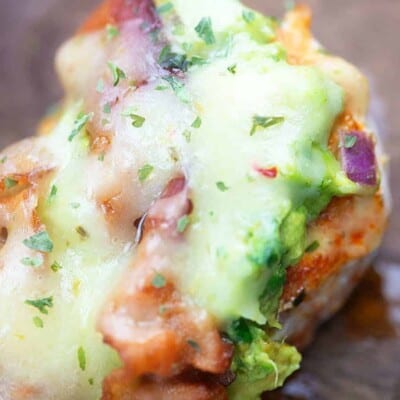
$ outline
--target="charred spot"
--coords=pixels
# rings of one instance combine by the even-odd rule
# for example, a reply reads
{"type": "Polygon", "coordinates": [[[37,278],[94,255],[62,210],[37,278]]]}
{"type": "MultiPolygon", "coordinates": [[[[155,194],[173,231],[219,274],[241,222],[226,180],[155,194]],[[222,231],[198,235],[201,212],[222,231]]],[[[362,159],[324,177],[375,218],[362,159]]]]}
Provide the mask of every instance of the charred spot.
{"type": "Polygon", "coordinates": [[[232,384],[235,380],[236,379],[236,375],[233,371],[229,370],[223,374],[219,375],[216,377],[216,381],[220,384],[225,387],[227,387],[232,384]]]}
{"type": "Polygon", "coordinates": [[[305,299],[306,295],[306,292],[304,288],[303,288],[293,301],[292,303],[294,307],[296,307],[300,305],[305,299]]]}
{"type": "Polygon", "coordinates": [[[6,227],[2,227],[0,231],[0,249],[3,248],[7,241],[8,237],[8,229],[6,227]]]}

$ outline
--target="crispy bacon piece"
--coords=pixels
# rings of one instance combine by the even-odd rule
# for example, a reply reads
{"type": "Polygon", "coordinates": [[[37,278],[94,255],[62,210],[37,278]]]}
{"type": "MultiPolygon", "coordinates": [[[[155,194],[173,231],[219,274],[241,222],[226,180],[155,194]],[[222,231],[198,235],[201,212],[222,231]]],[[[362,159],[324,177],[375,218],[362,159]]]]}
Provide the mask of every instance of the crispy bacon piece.
{"type": "Polygon", "coordinates": [[[215,323],[206,312],[181,295],[173,284],[174,280],[171,266],[174,252],[184,240],[182,234],[177,231],[177,221],[192,210],[188,194],[188,189],[184,178],[176,178],[169,183],[162,196],[150,209],[144,225],[143,236],[131,268],[115,291],[114,296],[107,304],[100,321],[100,329],[103,333],[105,341],[119,352],[131,377],[138,377],[149,374],[167,377],[175,376],[190,367],[210,373],[221,374],[229,368],[232,355],[232,345],[223,340],[215,327],[215,323]]]}

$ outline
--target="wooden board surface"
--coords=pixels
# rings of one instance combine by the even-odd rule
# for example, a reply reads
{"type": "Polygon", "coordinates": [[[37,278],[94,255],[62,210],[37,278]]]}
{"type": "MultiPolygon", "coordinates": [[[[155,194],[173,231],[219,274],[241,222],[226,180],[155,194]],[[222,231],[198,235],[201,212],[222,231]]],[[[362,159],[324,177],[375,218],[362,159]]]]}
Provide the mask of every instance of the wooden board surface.
{"type": "MultiPolygon", "coordinates": [[[[381,251],[375,264],[343,311],[321,328],[315,341],[305,354],[302,370],[281,391],[268,395],[267,400],[400,400],[400,199],[397,192],[400,176],[400,0],[307,0],[314,10],[314,31],[322,43],[330,50],[345,57],[362,68],[371,79],[373,90],[373,114],[384,137],[391,158],[393,202],[394,211],[390,219],[390,226],[381,251]]],[[[68,37],[98,0],[1,0],[0,20],[0,147],[4,146],[23,137],[34,133],[36,123],[49,105],[61,97],[61,91],[53,69],[54,52],[63,40],[68,37]]],[[[278,16],[284,11],[281,0],[248,0],[248,3],[270,14],[278,16]]]]}

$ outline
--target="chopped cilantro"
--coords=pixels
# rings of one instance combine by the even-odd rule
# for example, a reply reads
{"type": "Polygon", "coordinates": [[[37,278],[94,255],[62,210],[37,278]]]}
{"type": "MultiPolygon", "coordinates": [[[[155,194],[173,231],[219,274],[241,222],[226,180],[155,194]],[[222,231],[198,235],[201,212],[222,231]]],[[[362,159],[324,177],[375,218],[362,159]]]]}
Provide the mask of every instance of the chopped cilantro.
{"type": "Polygon", "coordinates": [[[24,240],[23,239],[23,244],[29,248],[43,252],[50,253],[53,249],[53,243],[50,238],[47,232],[46,231],[42,231],[38,233],[24,240]]]}
{"type": "Polygon", "coordinates": [[[206,64],[207,62],[207,60],[201,57],[197,56],[193,56],[189,61],[189,66],[202,65],[206,64]]]}
{"type": "Polygon", "coordinates": [[[236,343],[251,343],[253,339],[249,325],[245,319],[241,318],[240,319],[233,321],[230,326],[229,326],[227,331],[228,335],[233,342],[236,343]]]}
{"type": "Polygon", "coordinates": [[[121,79],[126,79],[126,75],[124,71],[119,67],[112,62],[110,60],[108,63],[108,66],[111,72],[113,80],[113,86],[117,86],[119,83],[121,79]]]}
{"type": "Polygon", "coordinates": [[[185,130],[182,134],[188,144],[189,142],[190,144],[192,133],[190,130],[185,130]]]}
{"type": "Polygon", "coordinates": [[[160,14],[166,13],[171,11],[174,7],[172,3],[170,2],[168,2],[156,8],[157,13],[160,14]]]}
{"type": "Polygon", "coordinates": [[[103,113],[108,114],[112,113],[111,112],[111,104],[112,103],[108,102],[104,104],[103,109],[103,113]]]}
{"type": "Polygon", "coordinates": [[[220,181],[215,183],[217,184],[216,185],[219,190],[223,192],[230,190],[228,189],[230,188],[226,186],[224,182],[220,181]]]}
{"type": "Polygon", "coordinates": [[[57,261],[54,261],[50,267],[53,272],[56,272],[60,270],[61,269],[62,269],[61,263],[60,265],[57,261]]]}
{"type": "Polygon", "coordinates": [[[186,90],[184,83],[177,78],[173,76],[168,76],[161,78],[168,82],[173,90],[177,96],[182,102],[187,103],[189,102],[189,95],[187,91],[186,90]]]}
{"type": "Polygon", "coordinates": [[[310,244],[305,250],[305,252],[309,253],[313,252],[317,249],[318,249],[320,245],[318,241],[316,240],[310,244]]]}
{"type": "Polygon", "coordinates": [[[208,45],[211,45],[215,43],[215,38],[212,27],[212,22],[210,17],[205,17],[200,20],[200,21],[195,28],[195,30],[200,38],[208,45]]]}
{"type": "Polygon", "coordinates": [[[255,115],[253,118],[253,123],[252,128],[249,135],[253,136],[256,132],[258,128],[267,128],[272,126],[278,124],[282,123],[285,119],[284,117],[267,117],[255,115]]]}
{"type": "Polygon", "coordinates": [[[134,113],[132,109],[128,109],[122,113],[123,116],[128,117],[131,119],[133,127],[138,128],[142,127],[144,123],[146,120],[143,116],[137,115],[139,114],[134,113]]]}
{"type": "Polygon", "coordinates": [[[93,378],[89,378],[88,381],[89,384],[92,385],[94,384],[94,379],[93,378]]]}
{"type": "Polygon", "coordinates": [[[235,74],[236,74],[237,64],[234,64],[230,66],[227,69],[230,73],[235,74]]]}
{"type": "Polygon", "coordinates": [[[98,159],[98,160],[102,162],[103,160],[104,162],[105,154],[104,152],[103,152],[99,154],[98,159]]]}
{"type": "Polygon", "coordinates": [[[162,91],[167,90],[168,88],[168,86],[164,85],[160,85],[156,86],[155,90],[162,91]]]}
{"type": "Polygon", "coordinates": [[[106,27],[106,31],[107,39],[110,40],[114,39],[116,37],[120,34],[118,27],[112,24],[107,24],[106,27]]]}
{"type": "Polygon", "coordinates": [[[18,183],[19,182],[9,177],[6,177],[4,180],[4,184],[6,189],[9,189],[15,187],[18,183]]]}
{"type": "Polygon", "coordinates": [[[82,239],[87,239],[89,237],[89,233],[81,226],[77,226],[75,229],[76,231],[82,239]]]}
{"type": "Polygon", "coordinates": [[[32,258],[30,257],[23,257],[25,258],[21,259],[21,263],[26,266],[31,266],[29,267],[37,268],[41,266],[43,262],[43,261],[41,258],[37,257],[32,258]]]}
{"type": "Polygon", "coordinates": [[[188,339],[187,342],[187,344],[191,347],[196,351],[199,352],[201,350],[199,344],[195,341],[191,339],[188,339]]]}
{"type": "Polygon", "coordinates": [[[148,179],[148,178],[152,173],[154,171],[154,167],[153,166],[149,164],[145,164],[145,165],[141,167],[138,171],[138,175],[140,183],[141,182],[143,182],[148,179]]]}
{"type": "Polygon", "coordinates": [[[176,53],[171,51],[171,45],[166,45],[161,51],[158,62],[160,66],[164,68],[169,70],[174,69],[178,69],[184,72],[186,72],[188,68],[188,63],[186,54],[182,54],[176,53]]]}
{"type": "Polygon", "coordinates": [[[99,79],[96,86],[96,91],[99,93],[103,93],[104,91],[104,83],[103,79],[99,79]]]}
{"type": "Polygon", "coordinates": [[[82,346],[80,346],[77,351],[77,355],[79,366],[82,371],[85,371],[87,362],[86,359],[86,355],[84,350],[82,346]]]}
{"type": "Polygon", "coordinates": [[[191,126],[196,129],[200,128],[202,124],[202,121],[200,117],[198,115],[195,120],[193,122],[191,126]]]}
{"type": "Polygon", "coordinates": [[[245,22],[249,24],[252,23],[255,19],[255,13],[253,11],[249,10],[244,10],[242,14],[242,16],[245,22]]]}
{"type": "Polygon", "coordinates": [[[183,215],[177,222],[177,230],[179,233],[183,233],[186,229],[190,223],[190,217],[187,215],[183,215]]]}
{"type": "Polygon", "coordinates": [[[67,139],[71,142],[74,138],[74,137],[78,135],[85,126],[90,119],[94,113],[84,114],[82,111],[78,116],[76,120],[74,122],[74,127],[71,133],[67,139]]]}
{"type": "Polygon", "coordinates": [[[344,141],[343,146],[347,149],[353,148],[357,141],[357,136],[346,134],[344,137],[344,141]]]}
{"type": "Polygon", "coordinates": [[[46,297],[48,298],[43,298],[32,300],[26,300],[25,303],[26,304],[36,308],[43,314],[48,314],[48,308],[52,308],[53,306],[53,297],[46,297]]]}
{"type": "Polygon", "coordinates": [[[43,328],[44,326],[43,320],[40,317],[36,316],[33,318],[33,322],[35,326],[39,328],[43,328]]]}
{"type": "Polygon", "coordinates": [[[152,286],[158,289],[166,286],[166,280],[164,276],[159,273],[157,273],[152,280],[152,286]]]}
{"type": "Polygon", "coordinates": [[[47,201],[49,203],[51,203],[54,199],[57,194],[58,190],[57,186],[53,184],[51,187],[49,195],[47,201]]]}

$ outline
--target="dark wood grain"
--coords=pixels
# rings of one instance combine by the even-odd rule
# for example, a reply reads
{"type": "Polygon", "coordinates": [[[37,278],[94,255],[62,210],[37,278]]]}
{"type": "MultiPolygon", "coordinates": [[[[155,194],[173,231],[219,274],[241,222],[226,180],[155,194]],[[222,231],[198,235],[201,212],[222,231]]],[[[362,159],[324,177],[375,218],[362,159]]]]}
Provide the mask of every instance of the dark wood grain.
{"type": "MultiPolygon", "coordinates": [[[[315,341],[305,354],[302,370],[281,391],[268,395],[268,400],[400,400],[400,199],[398,193],[400,178],[400,50],[400,0],[307,0],[314,10],[314,31],[322,43],[331,51],[343,56],[362,68],[371,80],[373,92],[373,113],[385,138],[386,146],[391,159],[394,208],[388,232],[374,270],[368,275],[344,310],[322,327],[315,341]]],[[[35,125],[48,106],[59,99],[62,94],[53,69],[53,61],[55,50],[74,30],[98,0],[2,0],[0,16],[0,147],[34,133],[35,125]]],[[[270,14],[278,16],[283,12],[283,2],[270,0],[251,0],[247,2],[270,14]]]]}

